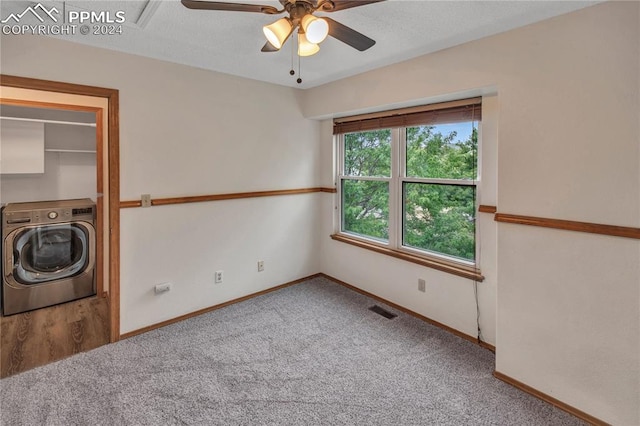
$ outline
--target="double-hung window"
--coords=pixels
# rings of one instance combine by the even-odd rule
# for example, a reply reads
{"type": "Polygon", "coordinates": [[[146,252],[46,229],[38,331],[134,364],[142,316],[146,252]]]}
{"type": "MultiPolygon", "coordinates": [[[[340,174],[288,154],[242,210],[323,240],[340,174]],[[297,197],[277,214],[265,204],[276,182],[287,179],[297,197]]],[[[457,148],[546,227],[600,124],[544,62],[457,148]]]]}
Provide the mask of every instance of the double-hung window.
{"type": "Polygon", "coordinates": [[[458,265],[463,269],[476,271],[476,200],[478,181],[478,133],[481,116],[480,98],[338,119],[333,124],[338,143],[338,187],[339,223],[338,236],[343,240],[348,239],[375,247],[382,247],[389,253],[427,259],[443,264],[458,265]]]}

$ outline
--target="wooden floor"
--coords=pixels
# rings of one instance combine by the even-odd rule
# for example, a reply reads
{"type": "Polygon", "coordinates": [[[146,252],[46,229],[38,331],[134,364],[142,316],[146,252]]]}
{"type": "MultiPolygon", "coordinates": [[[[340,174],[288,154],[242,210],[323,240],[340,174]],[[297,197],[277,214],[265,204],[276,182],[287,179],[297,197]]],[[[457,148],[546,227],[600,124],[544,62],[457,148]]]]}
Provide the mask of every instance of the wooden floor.
{"type": "Polygon", "coordinates": [[[98,347],[109,342],[109,314],[108,297],[91,297],[29,312],[0,318],[0,378],[5,377],[62,359],[71,355],[98,347]]]}

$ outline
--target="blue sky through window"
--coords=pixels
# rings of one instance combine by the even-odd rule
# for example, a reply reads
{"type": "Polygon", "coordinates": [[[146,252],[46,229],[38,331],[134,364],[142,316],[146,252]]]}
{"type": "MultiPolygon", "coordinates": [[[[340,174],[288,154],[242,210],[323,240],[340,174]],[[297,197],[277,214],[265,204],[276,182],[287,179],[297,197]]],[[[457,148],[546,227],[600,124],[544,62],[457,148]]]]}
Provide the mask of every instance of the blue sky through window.
{"type": "Polygon", "coordinates": [[[472,133],[472,129],[477,126],[477,122],[461,122],[463,123],[440,124],[434,126],[433,133],[440,133],[444,136],[449,135],[452,131],[456,131],[457,135],[454,140],[454,143],[459,143],[468,140],[472,133]]]}

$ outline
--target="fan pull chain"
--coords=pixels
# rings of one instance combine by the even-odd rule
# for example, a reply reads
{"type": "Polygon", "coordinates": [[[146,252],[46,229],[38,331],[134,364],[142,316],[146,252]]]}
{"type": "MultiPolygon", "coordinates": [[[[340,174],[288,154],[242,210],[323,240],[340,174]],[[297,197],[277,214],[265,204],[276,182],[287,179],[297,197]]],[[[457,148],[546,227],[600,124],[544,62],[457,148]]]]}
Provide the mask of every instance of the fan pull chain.
{"type": "Polygon", "coordinates": [[[295,75],[294,66],[294,60],[295,44],[293,40],[293,35],[289,36],[291,37],[291,67],[290,72],[289,72],[291,76],[295,75]]]}
{"type": "MultiPolygon", "coordinates": [[[[297,50],[299,42],[298,38],[299,37],[294,37],[293,33],[290,35],[291,39],[291,68],[289,72],[291,76],[294,76],[296,73],[294,69],[294,56],[297,50]],[[295,38],[295,42],[294,39],[295,38]]],[[[298,54],[298,73],[299,77],[296,80],[298,84],[302,84],[301,73],[301,59],[298,54]]]]}
{"type": "Polygon", "coordinates": [[[298,58],[298,76],[299,76],[296,81],[297,81],[298,84],[300,84],[302,83],[301,74],[301,59],[299,55],[298,58]]]}

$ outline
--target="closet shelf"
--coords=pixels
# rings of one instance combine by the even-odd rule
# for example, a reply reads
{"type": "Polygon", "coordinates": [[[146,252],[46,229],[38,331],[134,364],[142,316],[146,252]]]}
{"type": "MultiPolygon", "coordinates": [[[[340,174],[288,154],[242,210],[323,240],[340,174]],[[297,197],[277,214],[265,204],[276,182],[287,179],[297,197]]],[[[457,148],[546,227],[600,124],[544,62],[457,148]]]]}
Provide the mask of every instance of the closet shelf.
{"type": "Polygon", "coordinates": [[[83,153],[94,154],[97,152],[94,150],[86,150],[66,149],[57,149],[49,148],[44,150],[46,151],[44,152],[48,152],[69,153],[83,153]]]}

